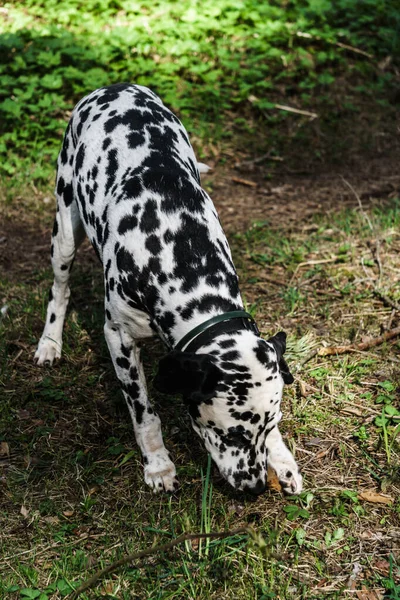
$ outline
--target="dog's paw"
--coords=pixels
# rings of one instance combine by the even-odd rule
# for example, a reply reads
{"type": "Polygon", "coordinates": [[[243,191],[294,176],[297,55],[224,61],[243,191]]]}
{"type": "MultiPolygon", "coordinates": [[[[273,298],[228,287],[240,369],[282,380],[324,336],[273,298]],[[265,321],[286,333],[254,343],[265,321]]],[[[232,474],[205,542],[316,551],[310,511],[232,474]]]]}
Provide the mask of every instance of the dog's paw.
{"type": "Polygon", "coordinates": [[[37,349],[34,356],[34,361],[35,359],[37,365],[52,365],[55,359],[59,359],[61,356],[61,344],[48,338],[44,338],[46,339],[40,341],[37,349]]]}
{"type": "Polygon", "coordinates": [[[170,492],[174,492],[178,487],[178,483],[175,472],[175,467],[171,470],[167,470],[156,472],[151,472],[146,469],[145,472],[145,480],[146,484],[150,486],[155,494],[163,491],[170,492]]]}
{"type": "Polygon", "coordinates": [[[163,491],[170,492],[174,492],[178,487],[178,481],[176,477],[176,471],[175,466],[169,458],[162,460],[163,465],[158,464],[158,466],[149,464],[145,467],[144,476],[146,484],[150,486],[155,494],[163,491]]]}
{"type": "Polygon", "coordinates": [[[295,495],[300,494],[303,488],[302,483],[302,477],[298,470],[297,465],[294,467],[291,465],[284,465],[276,471],[277,473],[277,477],[282,488],[285,494],[291,495],[295,495]]]}
{"type": "Polygon", "coordinates": [[[290,451],[286,447],[283,443],[268,452],[268,466],[274,470],[284,493],[292,495],[293,494],[300,494],[302,490],[302,477],[296,462],[290,451]]]}

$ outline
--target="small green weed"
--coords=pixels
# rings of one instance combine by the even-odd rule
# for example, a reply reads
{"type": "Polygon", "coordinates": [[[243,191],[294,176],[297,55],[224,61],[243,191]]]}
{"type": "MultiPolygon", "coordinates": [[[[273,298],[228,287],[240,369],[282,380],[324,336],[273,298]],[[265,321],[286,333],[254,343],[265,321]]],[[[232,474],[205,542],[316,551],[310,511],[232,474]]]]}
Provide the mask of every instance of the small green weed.
{"type": "Polygon", "coordinates": [[[298,288],[292,286],[288,286],[282,293],[282,297],[286,305],[288,312],[290,315],[294,313],[297,307],[301,304],[304,299],[304,297],[298,288]]]}

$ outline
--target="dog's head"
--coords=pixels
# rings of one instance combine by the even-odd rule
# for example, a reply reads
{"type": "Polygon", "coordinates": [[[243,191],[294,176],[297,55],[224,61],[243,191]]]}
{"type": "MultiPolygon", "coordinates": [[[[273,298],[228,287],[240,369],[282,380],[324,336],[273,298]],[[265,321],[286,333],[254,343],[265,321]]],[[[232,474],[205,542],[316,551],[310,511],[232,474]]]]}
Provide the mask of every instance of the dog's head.
{"type": "Polygon", "coordinates": [[[266,341],[246,330],[233,335],[225,335],[210,347],[210,353],[172,352],[161,360],[154,384],[159,391],[170,394],[181,393],[188,405],[193,427],[203,440],[206,448],[217,465],[222,475],[234,488],[259,494],[266,489],[267,463],[267,454],[265,442],[269,432],[276,426],[281,417],[280,405],[284,383],[293,383],[293,378],[283,357],[286,345],[286,334],[281,332],[266,341]]]}

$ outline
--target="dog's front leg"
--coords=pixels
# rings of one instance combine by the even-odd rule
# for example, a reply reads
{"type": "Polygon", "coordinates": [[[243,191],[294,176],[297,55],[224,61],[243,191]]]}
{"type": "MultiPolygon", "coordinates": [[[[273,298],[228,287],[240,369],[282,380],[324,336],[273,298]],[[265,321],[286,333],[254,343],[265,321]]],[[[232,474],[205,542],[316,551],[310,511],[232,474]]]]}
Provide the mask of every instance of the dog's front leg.
{"type": "Polygon", "coordinates": [[[164,490],[171,492],[177,488],[176,470],[163,443],[160,419],[151,406],[148,398],[145,379],[141,362],[139,348],[133,339],[126,331],[112,327],[106,323],[104,330],[106,339],[118,379],[119,379],[123,392],[133,423],[136,440],[142,453],[145,466],[144,475],[146,483],[156,492],[164,490]]]}
{"type": "Polygon", "coordinates": [[[277,425],[268,433],[265,444],[267,452],[267,464],[275,470],[279,481],[285,493],[290,494],[299,494],[302,490],[302,477],[300,473],[296,462],[292,454],[286,446],[283,440],[277,425]]]}
{"type": "MultiPolygon", "coordinates": [[[[51,260],[54,274],[54,282],[49,294],[49,300],[44,330],[34,357],[38,365],[50,365],[61,356],[63,326],[70,294],[69,283],[70,272],[76,251],[84,237],[83,227],[75,201],[66,206],[63,196],[58,194],[58,209],[53,229],[52,240],[51,260]]],[[[67,179],[66,168],[59,171],[59,177],[63,176],[67,179]]]]}

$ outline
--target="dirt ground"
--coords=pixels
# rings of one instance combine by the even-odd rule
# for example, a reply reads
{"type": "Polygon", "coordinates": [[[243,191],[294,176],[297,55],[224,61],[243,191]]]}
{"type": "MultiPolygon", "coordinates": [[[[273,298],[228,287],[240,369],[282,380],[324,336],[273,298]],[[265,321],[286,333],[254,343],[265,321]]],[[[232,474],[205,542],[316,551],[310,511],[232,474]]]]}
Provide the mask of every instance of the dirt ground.
{"type": "MultiPolygon", "coordinates": [[[[314,165],[310,171],[302,172],[288,168],[282,163],[271,163],[267,158],[259,164],[245,153],[233,155],[230,151],[225,157],[224,164],[214,158],[208,161],[211,171],[202,177],[203,183],[216,205],[222,225],[228,236],[244,231],[257,221],[266,221],[272,229],[278,229],[284,232],[302,231],[316,214],[328,214],[346,207],[357,207],[360,199],[364,207],[383,198],[395,197],[400,188],[400,175],[398,169],[399,150],[395,146],[395,151],[376,158],[359,159],[349,167],[345,163],[335,167],[314,165]]],[[[18,203],[10,209],[0,211],[3,215],[0,225],[0,269],[7,275],[13,274],[27,278],[36,270],[49,265],[49,246],[52,226],[51,221],[55,200],[47,194],[36,192],[36,201],[45,211],[45,218],[41,222],[18,209],[18,203]]],[[[80,250],[80,260],[96,262],[86,242],[80,250]]]]}
{"type": "MultiPolygon", "coordinates": [[[[203,177],[203,183],[217,207],[222,224],[230,240],[241,278],[246,301],[258,308],[262,332],[281,327],[291,335],[300,337],[308,331],[332,344],[362,340],[366,333],[374,336],[399,325],[400,313],[370,295],[376,274],[371,267],[360,268],[360,256],[377,242],[373,234],[354,251],[358,256],[345,268],[358,283],[354,287],[360,307],[343,294],[339,264],[336,272],[316,274],[308,279],[299,277],[296,283],[307,299],[300,311],[284,313],[282,295],[292,284],[296,271],[288,272],[283,261],[272,265],[254,263],[242,239],[255,223],[265,223],[280,238],[300,243],[317,232],[316,217],[328,220],[348,207],[364,215],[375,205],[384,211],[400,193],[400,174],[398,170],[399,141],[394,135],[376,136],[376,144],[363,153],[360,148],[333,162],[301,158],[289,150],[282,160],[271,160],[255,153],[234,153],[228,149],[209,150],[211,171],[203,177]]],[[[322,409],[335,411],[335,395],[345,379],[338,367],[322,385],[315,374],[302,374],[284,408],[287,433],[297,440],[297,455],[307,483],[316,496],[321,488],[318,507],[305,529],[310,537],[321,538],[328,518],[332,520],[331,531],[337,527],[339,517],[333,511],[343,489],[373,489],[397,500],[400,488],[395,466],[385,471],[385,454],[375,432],[370,441],[369,450],[385,474],[383,490],[365,465],[353,433],[380,414],[358,399],[340,406],[339,417],[308,427],[300,408],[295,406],[298,401],[306,412],[323,400],[331,405],[322,409]],[[356,419],[347,429],[339,421],[348,417],[356,419]],[[313,393],[321,394],[315,403],[313,393]]],[[[25,197],[0,209],[0,273],[9,282],[24,283],[34,293],[51,285],[49,249],[54,203],[49,194],[33,190],[33,197],[28,202],[25,197]],[[32,201],[42,218],[30,216],[27,208],[32,201]]],[[[370,561],[370,571],[365,567],[364,578],[374,586],[376,572],[389,576],[388,554],[398,555],[400,524],[393,511],[389,518],[380,506],[371,505],[363,521],[354,519],[353,539],[341,557],[328,547],[315,552],[326,561],[326,570],[319,574],[314,569],[315,555],[303,549],[303,572],[298,576],[314,589],[313,595],[300,597],[319,598],[338,590],[349,578],[349,565],[358,552],[370,561]]],[[[45,400],[47,391],[32,363],[34,344],[42,329],[41,316],[28,317],[32,331],[11,330],[8,345],[13,368],[8,390],[25,389],[20,377],[30,378],[45,400]]],[[[97,434],[91,407],[67,407],[57,443],[50,441],[44,452],[56,456],[65,443],[65,453],[83,442],[68,425],[67,417],[86,424],[93,449],[97,443],[100,457],[108,433],[97,434]]],[[[265,518],[276,519],[281,505],[267,497],[256,506],[243,504],[223,488],[224,501],[233,520],[257,523],[265,518]]],[[[399,360],[395,347],[375,349],[376,364],[370,373],[366,369],[367,389],[373,390],[389,378],[399,379],[399,360]]],[[[79,349],[77,359],[72,351],[67,358],[75,378],[81,363],[84,374],[94,378],[99,369],[111,374],[108,358],[96,352],[94,340],[89,341],[94,350],[89,356],[85,338],[85,351],[79,349]]],[[[93,251],[86,241],[79,251],[74,271],[86,273],[85,290],[90,296],[94,278],[101,286],[101,270],[93,251]]],[[[165,428],[170,445],[185,465],[199,460],[184,428],[176,439],[173,424],[165,428]]],[[[396,288],[399,270],[398,253],[400,247],[397,231],[397,239],[381,253],[387,285],[396,288]]],[[[96,384],[99,395],[94,411],[97,419],[109,425],[113,418],[106,404],[109,383],[106,375],[104,384],[96,384]]],[[[66,375],[52,370],[56,392],[62,400],[64,391],[73,398],[75,392],[66,375]]],[[[321,261],[311,253],[305,258],[308,263],[330,261],[329,252],[340,245],[340,238],[329,243],[321,261]]],[[[89,316],[90,297],[80,297],[82,286],[72,301],[72,311],[81,304],[89,316]]],[[[119,483],[109,485],[107,501],[112,508],[116,493],[127,490],[119,483]]],[[[356,597],[362,600],[383,598],[382,588],[368,596],[360,584],[356,597]]],[[[36,407],[27,391],[25,403],[30,406],[29,420],[34,419],[36,407]]],[[[17,428],[28,427],[23,407],[19,412],[17,428]]],[[[69,338],[74,337],[75,317],[69,316],[69,338]]],[[[43,424],[42,408],[37,408],[36,423],[43,424]]],[[[314,370],[326,368],[326,362],[314,363],[314,370]]],[[[17,546],[24,552],[24,538],[22,534],[17,546]]],[[[168,407],[165,412],[173,423],[175,416],[168,407]]],[[[9,295],[0,299],[0,307],[10,301],[9,295]]],[[[101,323],[97,323],[97,337],[101,336],[101,323]]],[[[136,477],[141,487],[140,473],[128,477],[136,477]]],[[[13,504],[7,496],[9,511],[13,504]]],[[[286,563],[294,557],[287,555],[286,563]]],[[[96,302],[101,305],[99,293],[96,302]]]]}

